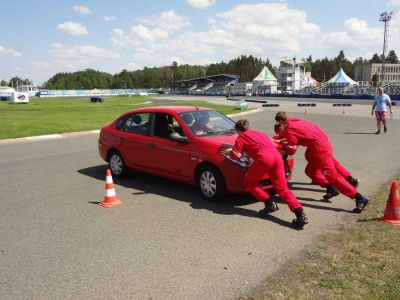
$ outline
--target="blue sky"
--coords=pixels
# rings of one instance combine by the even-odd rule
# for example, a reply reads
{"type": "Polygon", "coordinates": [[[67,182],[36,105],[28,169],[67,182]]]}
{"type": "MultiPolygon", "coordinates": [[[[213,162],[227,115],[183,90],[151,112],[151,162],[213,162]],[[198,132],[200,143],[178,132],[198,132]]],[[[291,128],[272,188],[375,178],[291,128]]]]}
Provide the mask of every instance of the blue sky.
{"type": "Polygon", "coordinates": [[[1,6],[2,14],[0,41],[0,79],[8,80],[14,76],[30,79],[35,84],[41,84],[58,72],[71,72],[90,68],[114,74],[124,69],[135,70],[147,67],[170,65],[174,60],[181,64],[207,64],[230,60],[240,55],[253,55],[264,59],[269,58],[274,65],[278,65],[280,59],[285,56],[302,58],[312,54],[313,59],[326,57],[333,58],[343,49],[347,58],[354,59],[361,56],[368,59],[375,53],[382,54],[383,34],[383,23],[379,21],[379,14],[384,11],[393,12],[390,28],[389,48],[400,54],[400,0],[377,0],[373,1],[349,0],[326,1],[322,0],[257,1],[217,0],[131,0],[97,1],[93,0],[71,1],[60,0],[56,1],[44,0],[39,1],[21,0],[3,2],[1,6]]]}

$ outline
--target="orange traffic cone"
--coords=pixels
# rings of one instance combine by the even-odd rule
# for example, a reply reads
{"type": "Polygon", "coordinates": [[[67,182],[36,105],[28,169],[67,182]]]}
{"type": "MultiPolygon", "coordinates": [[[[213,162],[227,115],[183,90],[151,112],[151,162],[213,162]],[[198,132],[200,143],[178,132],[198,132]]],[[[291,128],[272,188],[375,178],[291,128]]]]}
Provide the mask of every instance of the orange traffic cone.
{"type": "Polygon", "coordinates": [[[123,202],[119,200],[116,196],[110,169],[107,169],[106,174],[106,179],[105,190],[106,188],[105,196],[103,202],[102,202],[98,204],[104,207],[109,208],[110,208],[117,205],[124,203],[123,202]]]}
{"type": "Polygon", "coordinates": [[[391,188],[384,215],[381,219],[382,221],[393,224],[394,225],[400,226],[400,204],[398,186],[398,182],[394,180],[393,180],[391,184],[391,188]]]}
{"type": "Polygon", "coordinates": [[[342,112],[342,114],[346,114],[346,109],[347,108],[343,107],[342,112]]]}
{"type": "Polygon", "coordinates": [[[308,107],[307,109],[306,107],[304,113],[307,114],[309,113],[308,107]]]}

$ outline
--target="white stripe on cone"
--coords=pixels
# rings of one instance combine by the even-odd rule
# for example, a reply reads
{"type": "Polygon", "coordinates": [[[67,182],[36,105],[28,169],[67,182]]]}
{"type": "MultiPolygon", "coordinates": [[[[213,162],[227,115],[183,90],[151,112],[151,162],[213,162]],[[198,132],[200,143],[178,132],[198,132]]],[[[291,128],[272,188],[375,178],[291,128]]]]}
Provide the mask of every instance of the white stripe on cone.
{"type": "Polygon", "coordinates": [[[113,183],[112,176],[106,176],[106,183],[113,183]]]}
{"type": "Polygon", "coordinates": [[[116,196],[115,189],[113,188],[111,189],[106,189],[106,191],[105,196],[108,197],[112,197],[116,196]]]}

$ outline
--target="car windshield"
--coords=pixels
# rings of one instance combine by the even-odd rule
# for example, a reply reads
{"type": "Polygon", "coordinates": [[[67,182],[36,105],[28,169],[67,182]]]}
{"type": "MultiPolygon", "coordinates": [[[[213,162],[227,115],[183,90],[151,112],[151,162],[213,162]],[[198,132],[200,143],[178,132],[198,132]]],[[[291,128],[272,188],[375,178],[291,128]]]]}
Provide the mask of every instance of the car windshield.
{"type": "Polygon", "coordinates": [[[232,134],[236,131],[234,129],[235,123],[230,119],[224,115],[216,111],[212,110],[197,110],[199,111],[194,111],[182,113],[180,115],[183,120],[191,131],[197,136],[204,136],[226,134],[232,134]]]}

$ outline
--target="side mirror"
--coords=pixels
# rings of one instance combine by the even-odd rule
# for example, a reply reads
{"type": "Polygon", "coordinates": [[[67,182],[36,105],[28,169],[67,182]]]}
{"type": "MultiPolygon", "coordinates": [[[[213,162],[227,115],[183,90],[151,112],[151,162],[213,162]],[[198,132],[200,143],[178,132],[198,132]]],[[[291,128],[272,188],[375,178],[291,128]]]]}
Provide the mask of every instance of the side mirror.
{"type": "Polygon", "coordinates": [[[189,142],[187,137],[185,136],[181,136],[179,133],[175,132],[170,134],[169,134],[168,138],[172,141],[173,141],[185,144],[189,142]]]}

